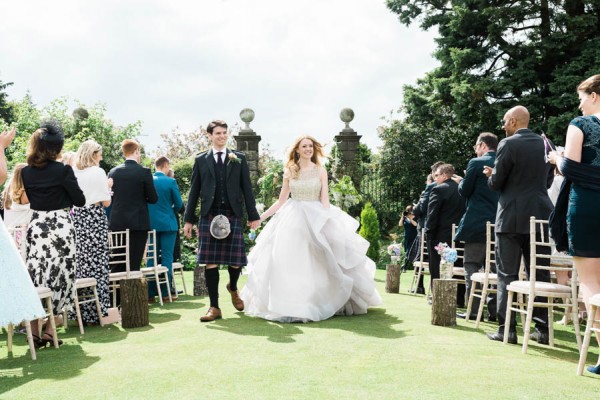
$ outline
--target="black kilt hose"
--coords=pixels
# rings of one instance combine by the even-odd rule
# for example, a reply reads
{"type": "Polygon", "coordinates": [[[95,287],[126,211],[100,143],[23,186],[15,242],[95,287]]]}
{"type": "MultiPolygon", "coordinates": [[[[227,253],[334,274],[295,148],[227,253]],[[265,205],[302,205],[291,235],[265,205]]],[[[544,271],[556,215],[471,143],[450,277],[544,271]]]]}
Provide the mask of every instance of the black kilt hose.
{"type": "Polygon", "coordinates": [[[198,238],[199,240],[197,262],[200,264],[215,264],[241,267],[247,265],[247,259],[243,237],[242,220],[238,217],[230,210],[215,210],[211,209],[207,215],[200,218],[198,228],[198,238]],[[225,215],[229,220],[231,231],[229,235],[224,239],[216,239],[210,235],[210,224],[215,216],[220,214],[225,215]]]}

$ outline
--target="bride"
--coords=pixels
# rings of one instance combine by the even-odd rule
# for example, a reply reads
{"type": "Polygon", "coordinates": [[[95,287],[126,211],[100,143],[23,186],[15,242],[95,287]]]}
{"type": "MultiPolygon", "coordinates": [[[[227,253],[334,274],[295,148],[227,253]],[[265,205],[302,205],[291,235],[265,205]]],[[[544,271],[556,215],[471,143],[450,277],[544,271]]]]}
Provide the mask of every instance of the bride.
{"type": "Polygon", "coordinates": [[[304,322],[325,320],[336,314],[350,315],[366,313],[368,307],[381,304],[381,298],[375,287],[374,279],[375,263],[365,255],[370,244],[355,232],[359,225],[357,221],[338,208],[329,204],[327,173],[318,159],[324,157],[321,144],[309,136],[302,136],[296,140],[289,154],[283,177],[283,185],[278,201],[260,216],[261,223],[275,214],[256,239],[256,244],[248,256],[248,281],[240,295],[245,304],[246,314],[280,322],[304,322]]]}

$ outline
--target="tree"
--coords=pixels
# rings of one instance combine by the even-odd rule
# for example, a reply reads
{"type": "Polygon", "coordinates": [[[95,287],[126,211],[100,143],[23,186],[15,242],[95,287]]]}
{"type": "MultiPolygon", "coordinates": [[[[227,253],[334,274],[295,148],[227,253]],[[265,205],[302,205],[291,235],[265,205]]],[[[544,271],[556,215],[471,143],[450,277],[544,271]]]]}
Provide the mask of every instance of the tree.
{"type": "Polygon", "coordinates": [[[379,223],[376,210],[373,207],[371,203],[367,203],[362,211],[360,216],[361,226],[359,234],[370,243],[370,245],[366,255],[376,263],[379,261],[380,240],[380,234],[379,223]]]}
{"type": "Polygon", "coordinates": [[[10,86],[14,84],[12,82],[3,83],[0,79],[0,120],[4,121],[4,123],[8,125],[12,124],[14,119],[12,107],[8,100],[8,94],[4,91],[10,86]]]}
{"type": "Polygon", "coordinates": [[[437,48],[434,55],[442,64],[428,73],[414,85],[405,87],[400,120],[390,120],[381,133],[384,144],[382,163],[388,169],[386,177],[390,184],[393,179],[403,181],[402,198],[414,200],[421,189],[430,164],[438,160],[450,162],[460,171],[472,155],[471,146],[480,132],[491,131],[503,137],[499,122],[506,110],[517,104],[525,105],[531,111],[531,129],[545,132],[558,144],[563,143],[568,121],[577,114],[577,96],[574,89],[578,83],[592,74],[600,54],[600,3],[596,1],[572,0],[561,1],[517,2],[473,0],[438,1],[432,0],[388,0],[387,5],[399,18],[403,24],[419,23],[424,30],[438,28],[437,48]],[[400,166],[387,165],[395,156],[400,166]],[[411,169],[416,177],[404,177],[411,169]]]}

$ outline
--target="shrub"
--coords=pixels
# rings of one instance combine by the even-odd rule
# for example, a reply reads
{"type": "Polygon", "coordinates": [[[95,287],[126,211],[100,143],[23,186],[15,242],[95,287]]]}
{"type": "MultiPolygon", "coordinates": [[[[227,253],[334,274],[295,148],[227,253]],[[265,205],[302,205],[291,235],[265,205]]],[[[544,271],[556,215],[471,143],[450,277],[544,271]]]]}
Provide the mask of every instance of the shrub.
{"type": "Polygon", "coordinates": [[[362,237],[369,241],[370,246],[367,252],[367,256],[377,263],[379,261],[380,253],[380,244],[379,240],[380,236],[379,225],[378,219],[376,211],[370,202],[367,202],[360,215],[361,227],[359,232],[362,237]]]}

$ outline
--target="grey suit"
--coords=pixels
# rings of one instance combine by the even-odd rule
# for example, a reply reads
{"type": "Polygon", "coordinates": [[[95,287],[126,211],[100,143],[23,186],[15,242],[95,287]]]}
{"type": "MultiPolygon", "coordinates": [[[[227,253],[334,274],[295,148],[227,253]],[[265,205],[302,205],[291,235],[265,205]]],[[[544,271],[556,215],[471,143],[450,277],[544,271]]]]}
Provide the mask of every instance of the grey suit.
{"type": "MultiPolygon", "coordinates": [[[[513,136],[503,139],[499,145],[492,175],[488,178],[488,184],[491,189],[499,192],[499,200],[496,218],[496,254],[498,278],[498,296],[497,309],[500,328],[498,332],[503,333],[507,303],[507,287],[512,281],[517,280],[521,257],[523,256],[527,271],[529,273],[530,240],[529,233],[529,220],[531,216],[541,219],[548,219],[553,207],[547,192],[547,188],[551,181],[548,177],[551,172],[551,166],[545,162],[545,146],[542,138],[529,129],[520,129],[513,136]]],[[[533,314],[537,329],[541,331],[547,331],[547,314],[544,310],[536,309],[533,314]]],[[[549,282],[549,271],[538,271],[537,280],[549,282]]],[[[512,313],[510,324],[511,330],[515,330],[515,313],[512,313]]],[[[549,255],[550,248],[545,247],[539,251],[549,255]]],[[[538,263],[548,262],[549,258],[538,263]]]]}

